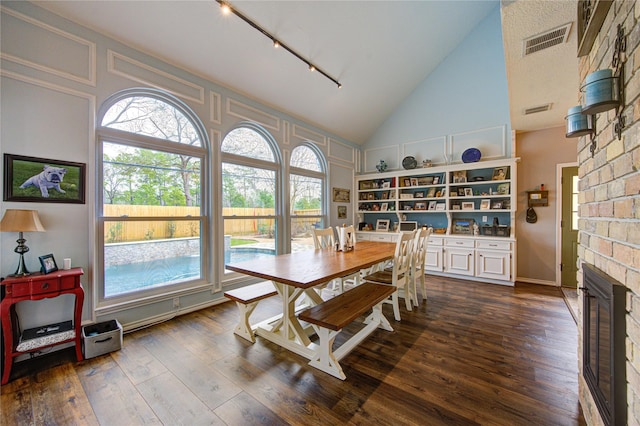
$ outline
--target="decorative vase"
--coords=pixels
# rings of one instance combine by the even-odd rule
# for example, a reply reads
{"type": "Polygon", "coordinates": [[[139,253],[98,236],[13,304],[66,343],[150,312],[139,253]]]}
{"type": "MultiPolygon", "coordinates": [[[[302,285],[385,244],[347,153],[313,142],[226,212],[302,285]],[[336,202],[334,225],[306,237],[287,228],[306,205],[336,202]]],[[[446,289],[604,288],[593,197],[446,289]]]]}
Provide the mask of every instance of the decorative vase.
{"type": "Polygon", "coordinates": [[[388,166],[384,160],[380,160],[379,164],[376,165],[376,170],[377,168],[378,172],[382,172],[381,173],[386,171],[388,166]]]}

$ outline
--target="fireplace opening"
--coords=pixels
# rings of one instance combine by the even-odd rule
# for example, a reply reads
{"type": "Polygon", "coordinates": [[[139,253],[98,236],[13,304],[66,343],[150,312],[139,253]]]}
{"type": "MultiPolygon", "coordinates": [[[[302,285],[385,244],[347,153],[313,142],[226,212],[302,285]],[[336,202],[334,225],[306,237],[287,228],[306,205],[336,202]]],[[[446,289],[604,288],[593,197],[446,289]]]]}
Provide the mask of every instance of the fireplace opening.
{"type": "Polygon", "coordinates": [[[626,287],[594,266],[584,263],[583,268],[583,324],[583,376],[605,425],[626,425],[626,399],[625,340],[626,336],[625,309],[625,299],[626,287]]]}

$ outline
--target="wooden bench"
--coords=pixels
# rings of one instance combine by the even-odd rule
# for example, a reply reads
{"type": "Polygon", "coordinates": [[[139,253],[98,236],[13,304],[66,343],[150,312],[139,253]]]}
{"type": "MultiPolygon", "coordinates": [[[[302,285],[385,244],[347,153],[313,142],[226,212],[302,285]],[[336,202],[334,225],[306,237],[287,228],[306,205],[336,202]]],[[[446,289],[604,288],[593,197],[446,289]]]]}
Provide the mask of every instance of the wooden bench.
{"type": "Polygon", "coordinates": [[[394,330],[382,313],[382,303],[398,289],[393,286],[366,282],[320,304],[301,312],[298,317],[301,320],[310,323],[314,328],[319,338],[319,344],[309,364],[342,380],[347,378],[338,362],[378,327],[392,332],[394,330]],[[366,326],[350,338],[334,351],[333,344],[336,337],[344,327],[372,309],[372,313],[365,320],[366,326]]]}
{"type": "Polygon", "coordinates": [[[273,284],[269,281],[266,281],[224,292],[224,296],[236,302],[240,312],[240,320],[234,331],[235,334],[255,344],[254,328],[251,327],[249,320],[250,315],[252,314],[259,301],[274,296],[278,294],[273,284]]]}

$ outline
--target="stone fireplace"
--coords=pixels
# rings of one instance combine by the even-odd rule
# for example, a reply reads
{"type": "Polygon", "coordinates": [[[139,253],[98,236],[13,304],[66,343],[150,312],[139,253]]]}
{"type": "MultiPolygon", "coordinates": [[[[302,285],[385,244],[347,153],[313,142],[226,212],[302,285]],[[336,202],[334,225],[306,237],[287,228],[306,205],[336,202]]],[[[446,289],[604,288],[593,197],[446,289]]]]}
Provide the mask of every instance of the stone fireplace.
{"type": "MultiPolygon", "coordinates": [[[[620,110],[624,123],[619,136],[615,130],[619,122],[616,109],[596,114],[595,151],[591,152],[592,139],[588,136],[581,137],[578,143],[579,183],[579,264],[578,287],[585,287],[583,274],[593,267],[618,283],[615,288],[624,287],[624,295],[618,303],[625,307],[599,313],[601,321],[609,313],[608,330],[602,323],[595,329],[591,328],[593,320],[585,328],[583,323],[578,324],[580,348],[578,352],[579,368],[580,403],[588,425],[610,424],[607,415],[601,415],[602,399],[590,390],[594,380],[610,405],[611,424],[619,424],[617,418],[620,411],[626,411],[626,424],[640,424],[640,101],[640,2],[629,0],[613,0],[603,19],[601,27],[595,36],[593,45],[584,56],[579,57],[579,74],[577,78],[581,84],[587,75],[606,68],[615,68],[612,64],[619,25],[623,29],[626,39],[626,50],[623,55],[624,79],[624,101],[620,110]],[[598,351],[614,344],[619,339],[624,339],[624,351],[614,349],[614,360],[598,351]],[[618,380],[616,372],[621,361],[627,378],[618,380]],[[621,405],[617,396],[611,396],[611,392],[624,392],[626,403],[621,405]],[[601,378],[608,371],[616,384],[601,378]],[[624,321],[613,319],[621,310],[624,315],[624,321]],[[609,333],[611,338],[609,342],[603,336],[609,333]]],[[[591,319],[606,305],[592,304],[596,290],[579,291],[581,299],[581,316],[591,319]]],[[[595,8],[606,2],[590,0],[577,2],[578,17],[585,6],[595,8]]]]}

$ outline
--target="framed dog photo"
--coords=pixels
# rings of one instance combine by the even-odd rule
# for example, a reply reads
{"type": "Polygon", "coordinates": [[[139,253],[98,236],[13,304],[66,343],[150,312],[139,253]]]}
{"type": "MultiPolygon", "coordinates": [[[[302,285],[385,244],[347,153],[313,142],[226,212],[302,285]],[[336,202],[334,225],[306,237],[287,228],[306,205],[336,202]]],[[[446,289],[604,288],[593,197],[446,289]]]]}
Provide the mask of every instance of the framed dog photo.
{"type": "Polygon", "coordinates": [[[4,154],[4,182],[3,201],[30,202],[72,203],[85,204],[85,190],[86,164],[65,161],[22,156],[8,154],[4,154]]]}
{"type": "Polygon", "coordinates": [[[44,255],[39,257],[40,262],[42,267],[41,269],[44,274],[46,274],[57,271],[58,269],[57,265],[53,256],[53,254],[47,254],[49,255],[44,255]]]}

